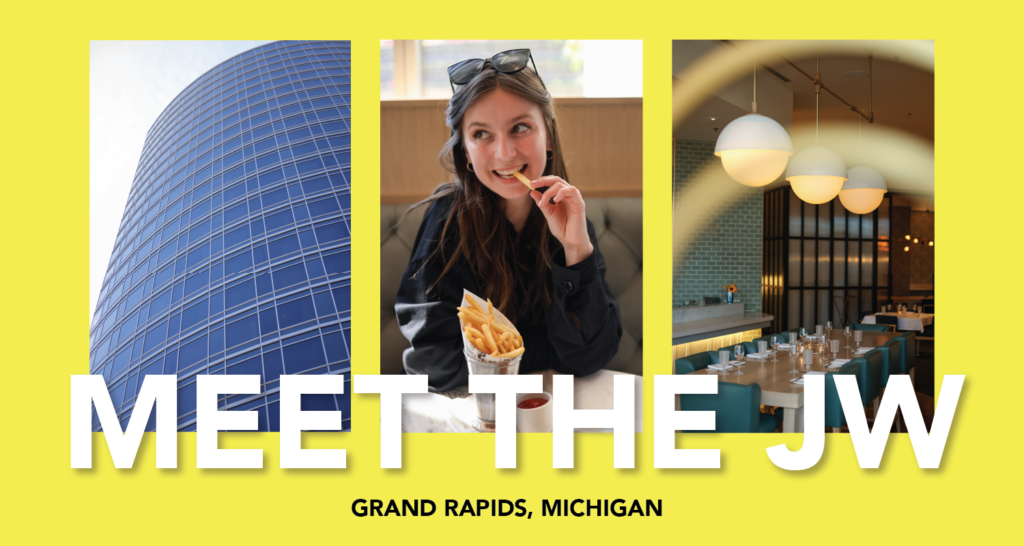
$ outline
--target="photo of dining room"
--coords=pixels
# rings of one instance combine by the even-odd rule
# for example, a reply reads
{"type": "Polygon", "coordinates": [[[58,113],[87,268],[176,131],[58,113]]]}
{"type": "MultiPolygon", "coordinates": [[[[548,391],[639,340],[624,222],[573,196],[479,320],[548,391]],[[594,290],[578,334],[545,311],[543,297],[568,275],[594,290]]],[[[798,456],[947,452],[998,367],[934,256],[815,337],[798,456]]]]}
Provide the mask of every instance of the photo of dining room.
{"type": "MultiPolygon", "coordinates": [[[[934,408],[935,287],[934,282],[934,43],[929,41],[673,41],[673,374],[718,375],[718,395],[679,395],[677,409],[716,412],[716,432],[802,432],[804,428],[804,376],[825,374],[825,427],[829,432],[847,432],[847,422],[835,385],[835,374],[855,375],[868,422],[872,423],[890,376],[909,374],[928,427],[934,408]]],[[[891,431],[905,431],[900,412],[891,431]]]]}
{"type": "Polygon", "coordinates": [[[614,377],[628,374],[634,378],[637,431],[642,423],[642,41],[534,40],[381,40],[381,374],[427,375],[430,393],[403,396],[402,425],[403,432],[494,432],[494,395],[468,393],[470,374],[542,374],[545,393],[517,399],[517,425],[520,432],[550,432],[554,375],[573,374],[575,409],[612,409],[614,377]]]}

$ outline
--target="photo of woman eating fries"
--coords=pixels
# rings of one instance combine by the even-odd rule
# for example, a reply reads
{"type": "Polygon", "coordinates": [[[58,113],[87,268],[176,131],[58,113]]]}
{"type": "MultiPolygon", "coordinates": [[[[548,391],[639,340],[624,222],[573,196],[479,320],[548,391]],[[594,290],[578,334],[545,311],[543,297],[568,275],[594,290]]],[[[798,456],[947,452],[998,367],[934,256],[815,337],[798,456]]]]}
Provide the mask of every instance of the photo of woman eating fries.
{"type": "Polygon", "coordinates": [[[446,112],[446,122],[452,134],[440,153],[441,162],[456,180],[438,187],[433,194],[412,207],[427,207],[394,303],[399,326],[411,345],[402,355],[406,374],[428,374],[431,392],[445,392],[468,384],[468,372],[463,337],[484,354],[504,358],[520,358],[518,374],[547,370],[581,376],[603,369],[617,353],[623,330],[618,303],[605,279],[606,266],[580,190],[570,184],[552,98],[537,70],[529,49],[500,52],[487,59],[471,59],[451,65],[447,71],[453,94],[446,112]],[[493,320],[494,311],[499,311],[514,327],[503,326],[493,320]],[[484,298],[463,306],[464,290],[484,298]]]}

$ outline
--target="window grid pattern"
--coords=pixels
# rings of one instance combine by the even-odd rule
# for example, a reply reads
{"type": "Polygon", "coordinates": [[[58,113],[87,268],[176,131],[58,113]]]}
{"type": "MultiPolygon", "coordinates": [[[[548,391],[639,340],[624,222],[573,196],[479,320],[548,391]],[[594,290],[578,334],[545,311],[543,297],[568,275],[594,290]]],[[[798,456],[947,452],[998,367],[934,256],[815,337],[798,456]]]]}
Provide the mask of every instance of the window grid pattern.
{"type": "MultiPolygon", "coordinates": [[[[221,409],[258,412],[260,431],[279,429],[279,376],[284,373],[342,374],[350,381],[351,161],[350,43],[346,42],[276,42],[245,52],[213,68],[186,88],[161,114],[148,133],[90,329],[90,373],[103,375],[124,429],[145,375],[178,374],[178,427],[182,432],[195,429],[195,387],[198,374],[260,374],[261,394],[221,397],[221,409]]],[[[305,395],[302,403],[305,410],[342,410],[345,430],[350,430],[350,387],[341,395],[305,395]]],[[[101,429],[94,412],[94,430],[101,429]]],[[[153,415],[146,430],[154,429],[153,415]]]]}

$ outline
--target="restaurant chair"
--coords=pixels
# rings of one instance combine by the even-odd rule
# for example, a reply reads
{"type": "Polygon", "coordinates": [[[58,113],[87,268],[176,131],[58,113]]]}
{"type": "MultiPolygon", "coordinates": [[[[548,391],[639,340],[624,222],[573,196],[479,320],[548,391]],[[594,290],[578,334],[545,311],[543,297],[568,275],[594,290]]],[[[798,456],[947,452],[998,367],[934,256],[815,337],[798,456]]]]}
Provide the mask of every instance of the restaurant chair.
{"type": "Polygon", "coordinates": [[[853,330],[869,331],[880,332],[891,332],[889,326],[885,324],[864,324],[862,323],[853,325],[853,330]]]}
{"type": "Polygon", "coordinates": [[[835,376],[838,374],[845,374],[859,376],[862,365],[861,363],[862,359],[854,359],[854,360],[842,366],[838,372],[826,374],[825,379],[825,426],[830,428],[834,432],[840,432],[841,427],[846,424],[846,420],[838,394],[837,388],[835,384],[835,376]]]}
{"type": "Polygon", "coordinates": [[[697,432],[773,432],[782,424],[782,412],[776,412],[778,415],[764,414],[760,413],[761,397],[761,389],[758,384],[742,385],[734,383],[719,382],[717,394],[692,394],[680,395],[680,411],[715,411],[715,429],[711,431],[692,431],[697,432]]]}
{"type": "Polygon", "coordinates": [[[877,404],[872,403],[879,399],[881,388],[881,377],[883,362],[882,350],[874,349],[859,357],[852,359],[852,362],[860,361],[861,367],[858,377],[858,385],[860,389],[863,407],[873,404],[873,409],[877,409],[877,404]]]}
{"type": "MultiPolygon", "coordinates": [[[[881,389],[883,396],[890,375],[899,373],[900,365],[900,357],[902,345],[899,338],[894,338],[885,343],[880,349],[883,359],[881,371],[881,389]]],[[[897,432],[903,432],[899,419],[896,420],[897,432]]],[[[878,409],[878,403],[876,402],[874,409],[876,416],[878,409]]]]}
{"type": "Polygon", "coordinates": [[[904,340],[903,347],[903,354],[901,360],[901,364],[900,373],[910,374],[912,382],[916,378],[913,371],[916,364],[917,344],[917,337],[915,332],[907,332],[902,332],[897,339],[901,338],[904,340]]]}
{"type": "Polygon", "coordinates": [[[708,353],[697,353],[686,357],[680,358],[675,361],[675,374],[679,375],[691,373],[704,369],[711,363],[708,353]]]}
{"type": "Polygon", "coordinates": [[[745,355],[747,355],[758,352],[757,344],[755,339],[755,341],[749,341],[741,342],[741,345],[744,347],[745,355]]]}
{"type": "Polygon", "coordinates": [[[885,331],[890,331],[894,332],[898,330],[898,317],[894,316],[889,316],[880,314],[875,316],[876,322],[879,325],[886,325],[892,327],[885,331]]]}
{"type": "Polygon", "coordinates": [[[881,352],[882,356],[881,381],[880,385],[883,390],[886,386],[890,375],[899,373],[899,369],[901,345],[899,340],[895,338],[885,343],[881,348],[877,349],[881,352]]]}

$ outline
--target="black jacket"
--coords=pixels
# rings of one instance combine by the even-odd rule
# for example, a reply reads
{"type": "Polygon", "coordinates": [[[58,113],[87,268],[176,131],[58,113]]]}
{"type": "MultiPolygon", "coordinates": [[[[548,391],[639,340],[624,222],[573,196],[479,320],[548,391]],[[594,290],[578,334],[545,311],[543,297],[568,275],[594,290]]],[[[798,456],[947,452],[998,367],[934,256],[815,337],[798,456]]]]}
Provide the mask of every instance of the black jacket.
{"type": "MultiPolygon", "coordinates": [[[[568,374],[586,375],[604,368],[616,354],[622,330],[618,304],[605,279],[606,266],[597,244],[593,224],[587,220],[587,231],[594,250],[590,257],[570,267],[565,266],[564,249],[556,250],[550,258],[551,269],[549,278],[553,300],[545,317],[519,316],[515,322],[526,349],[520,363],[519,374],[549,369],[568,374]],[[580,326],[575,325],[570,312],[579,320],[580,326]]],[[[454,198],[445,198],[434,202],[424,216],[416,238],[411,258],[400,285],[395,307],[400,329],[412,345],[403,354],[405,371],[410,374],[428,374],[430,392],[442,392],[468,384],[468,371],[463,352],[462,336],[456,309],[461,302],[464,288],[486,299],[467,262],[457,264],[434,286],[445,265],[438,259],[428,260],[437,247],[454,198]]],[[[457,225],[453,222],[448,234],[458,238],[457,225]]],[[[515,229],[508,222],[507,232],[516,237],[515,229]]],[[[514,296],[519,299],[524,296],[517,292],[514,296]]]]}

